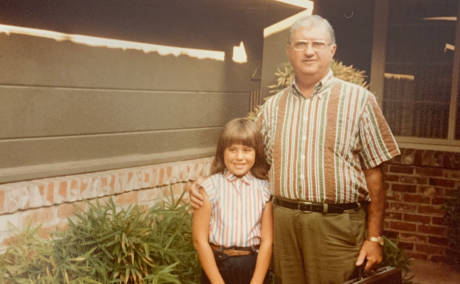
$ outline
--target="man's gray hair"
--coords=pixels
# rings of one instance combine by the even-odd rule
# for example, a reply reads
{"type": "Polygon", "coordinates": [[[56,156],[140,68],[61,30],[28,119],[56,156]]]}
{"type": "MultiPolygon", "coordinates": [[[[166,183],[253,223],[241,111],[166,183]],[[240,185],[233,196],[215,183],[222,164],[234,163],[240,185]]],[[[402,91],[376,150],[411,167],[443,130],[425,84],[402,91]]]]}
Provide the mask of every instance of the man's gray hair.
{"type": "Polygon", "coordinates": [[[298,28],[305,28],[308,30],[310,30],[317,27],[324,27],[327,31],[329,34],[330,44],[335,44],[335,34],[333,29],[329,22],[325,19],[318,15],[307,15],[309,16],[304,16],[295,21],[295,22],[291,27],[289,33],[288,43],[292,42],[291,41],[292,36],[294,33],[298,28]]]}

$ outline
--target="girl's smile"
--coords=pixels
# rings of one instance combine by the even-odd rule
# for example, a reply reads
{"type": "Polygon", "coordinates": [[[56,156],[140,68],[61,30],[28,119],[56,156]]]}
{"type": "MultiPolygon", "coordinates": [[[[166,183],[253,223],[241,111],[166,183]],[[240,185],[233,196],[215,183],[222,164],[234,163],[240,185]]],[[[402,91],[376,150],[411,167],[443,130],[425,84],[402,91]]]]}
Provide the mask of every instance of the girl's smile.
{"type": "Polygon", "coordinates": [[[224,162],[227,169],[236,176],[240,178],[244,176],[253,166],[255,162],[255,152],[254,148],[240,144],[233,144],[225,148],[224,155],[224,162]]]}

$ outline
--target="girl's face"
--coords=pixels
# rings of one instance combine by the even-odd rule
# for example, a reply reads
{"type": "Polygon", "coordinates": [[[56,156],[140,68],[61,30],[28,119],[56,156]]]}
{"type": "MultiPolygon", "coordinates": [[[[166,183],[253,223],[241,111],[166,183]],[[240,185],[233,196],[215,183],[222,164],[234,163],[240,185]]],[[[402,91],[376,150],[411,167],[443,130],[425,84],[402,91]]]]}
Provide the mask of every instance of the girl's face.
{"type": "Polygon", "coordinates": [[[225,148],[224,155],[224,162],[227,169],[236,176],[241,178],[252,168],[255,162],[255,152],[254,148],[240,144],[233,144],[225,148]]]}

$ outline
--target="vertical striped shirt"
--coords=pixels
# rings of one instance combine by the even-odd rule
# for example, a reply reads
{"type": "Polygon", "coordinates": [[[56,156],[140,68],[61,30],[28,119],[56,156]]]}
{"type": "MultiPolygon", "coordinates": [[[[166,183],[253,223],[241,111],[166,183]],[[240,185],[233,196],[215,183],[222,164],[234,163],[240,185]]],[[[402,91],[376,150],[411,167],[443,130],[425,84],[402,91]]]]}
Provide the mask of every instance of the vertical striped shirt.
{"type": "Polygon", "coordinates": [[[310,98],[303,97],[294,81],[292,85],[269,99],[262,107],[257,120],[261,126],[268,161],[271,165],[269,178],[273,195],[289,199],[333,204],[348,203],[369,200],[368,191],[363,170],[375,167],[400,153],[394,138],[372,93],[360,86],[337,79],[331,72],[316,85],[310,98]]]}
{"type": "Polygon", "coordinates": [[[261,226],[262,214],[266,204],[270,198],[270,191],[268,181],[257,179],[249,172],[241,178],[238,178],[229,171],[226,171],[222,174],[216,174],[210,177],[201,185],[206,192],[212,205],[209,234],[209,242],[219,246],[230,247],[234,246],[247,247],[260,244],[261,240],[261,226]]]}

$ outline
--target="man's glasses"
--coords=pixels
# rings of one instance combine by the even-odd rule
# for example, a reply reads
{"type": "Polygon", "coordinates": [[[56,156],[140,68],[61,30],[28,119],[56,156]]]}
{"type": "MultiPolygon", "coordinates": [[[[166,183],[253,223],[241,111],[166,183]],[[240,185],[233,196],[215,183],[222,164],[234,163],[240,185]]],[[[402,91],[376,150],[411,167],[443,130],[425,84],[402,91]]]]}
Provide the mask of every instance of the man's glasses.
{"type": "Polygon", "coordinates": [[[305,51],[308,47],[309,44],[311,44],[311,48],[315,51],[320,51],[322,50],[327,46],[331,44],[327,44],[325,41],[319,40],[297,40],[299,41],[295,41],[292,45],[295,51],[305,51]]]}

